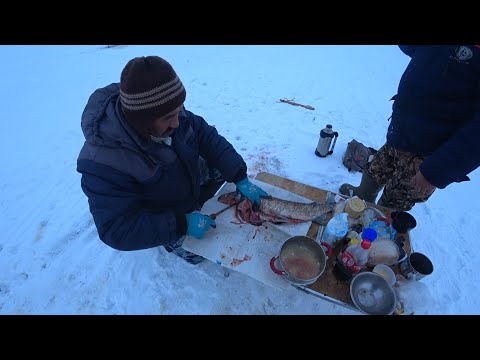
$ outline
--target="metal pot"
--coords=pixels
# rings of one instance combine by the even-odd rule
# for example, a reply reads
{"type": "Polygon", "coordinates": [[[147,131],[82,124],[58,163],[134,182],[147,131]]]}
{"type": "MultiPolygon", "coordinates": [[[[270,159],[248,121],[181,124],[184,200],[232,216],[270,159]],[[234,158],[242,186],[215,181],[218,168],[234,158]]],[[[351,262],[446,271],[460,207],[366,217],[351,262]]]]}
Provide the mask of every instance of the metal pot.
{"type": "MultiPolygon", "coordinates": [[[[284,276],[285,280],[298,285],[306,285],[314,283],[322,274],[326,267],[326,261],[327,257],[321,245],[316,242],[311,238],[306,236],[294,236],[285,241],[281,248],[279,255],[272,257],[270,264],[272,271],[279,275],[284,276]]],[[[323,244],[329,248],[329,254],[331,250],[328,244],[323,244]]]]}

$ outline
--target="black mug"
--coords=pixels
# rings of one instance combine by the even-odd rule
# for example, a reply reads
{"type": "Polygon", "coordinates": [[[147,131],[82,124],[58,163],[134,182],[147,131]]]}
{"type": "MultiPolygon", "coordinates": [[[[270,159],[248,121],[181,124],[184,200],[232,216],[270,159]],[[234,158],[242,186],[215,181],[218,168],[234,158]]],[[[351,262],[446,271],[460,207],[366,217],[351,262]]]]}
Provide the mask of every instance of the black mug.
{"type": "Polygon", "coordinates": [[[399,233],[406,233],[406,232],[411,230],[416,227],[416,219],[410,214],[406,212],[402,211],[395,211],[391,213],[392,223],[392,227],[399,233]]]}

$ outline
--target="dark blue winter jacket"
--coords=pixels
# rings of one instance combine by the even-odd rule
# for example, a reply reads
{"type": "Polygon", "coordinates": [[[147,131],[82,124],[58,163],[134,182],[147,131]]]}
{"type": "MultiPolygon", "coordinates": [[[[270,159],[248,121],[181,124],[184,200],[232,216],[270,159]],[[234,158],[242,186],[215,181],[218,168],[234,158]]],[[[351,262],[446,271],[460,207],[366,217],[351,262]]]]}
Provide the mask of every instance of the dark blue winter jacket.
{"type": "Polygon", "coordinates": [[[400,46],[400,50],[412,58],[400,80],[398,92],[394,97],[393,112],[387,135],[387,143],[401,150],[427,157],[420,167],[421,172],[430,183],[438,188],[444,188],[451,183],[468,180],[467,174],[476,169],[480,164],[480,152],[477,143],[480,133],[480,45],[450,46],[400,46]]]}
{"type": "Polygon", "coordinates": [[[210,167],[218,169],[226,181],[236,182],[246,177],[246,163],[226,139],[218,134],[215,128],[207,124],[204,119],[183,109],[179,117],[179,126],[173,134],[171,146],[154,142],[145,143],[124,118],[119,101],[119,83],[114,83],[104,88],[96,90],[90,97],[83,113],[81,124],[86,140],[77,160],[77,171],[82,174],[81,186],[88,198],[90,208],[101,240],[113,248],[119,250],[138,250],[164,245],[173,245],[186,230],[185,214],[194,210],[199,197],[200,185],[198,161],[200,156],[205,159],[210,167]]]}

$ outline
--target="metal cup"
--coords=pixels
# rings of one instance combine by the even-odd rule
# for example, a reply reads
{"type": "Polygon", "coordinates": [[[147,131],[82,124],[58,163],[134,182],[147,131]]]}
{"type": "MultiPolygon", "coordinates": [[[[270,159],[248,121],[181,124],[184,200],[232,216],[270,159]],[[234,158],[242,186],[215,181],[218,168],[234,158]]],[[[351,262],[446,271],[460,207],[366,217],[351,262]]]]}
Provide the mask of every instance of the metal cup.
{"type": "Polygon", "coordinates": [[[399,263],[400,274],[404,276],[405,278],[419,281],[419,280],[433,272],[433,265],[429,258],[423,254],[416,252],[414,252],[407,257],[399,263]]]}
{"type": "Polygon", "coordinates": [[[406,212],[402,211],[395,211],[391,213],[392,222],[392,226],[397,232],[402,233],[406,233],[406,232],[411,230],[416,227],[416,219],[410,214],[406,212]]]}

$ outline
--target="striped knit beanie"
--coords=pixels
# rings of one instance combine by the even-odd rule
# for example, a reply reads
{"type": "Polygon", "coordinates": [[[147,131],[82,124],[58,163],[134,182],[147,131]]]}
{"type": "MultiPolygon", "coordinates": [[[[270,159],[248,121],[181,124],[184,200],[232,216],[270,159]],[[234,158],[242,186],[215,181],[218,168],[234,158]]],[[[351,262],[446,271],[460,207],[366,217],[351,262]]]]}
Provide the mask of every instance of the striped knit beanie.
{"type": "Polygon", "coordinates": [[[171,65],[163,59],[157,56],[149,56],[145,57],[138,57],[129,61],[121,73],[120,88],[120,98],[123,111],[127,120],[133,123],[143,123],[152,121],[160,117],[165,115],[179,107],[186,100],[186,92],[180,80],[171,65]]]}

